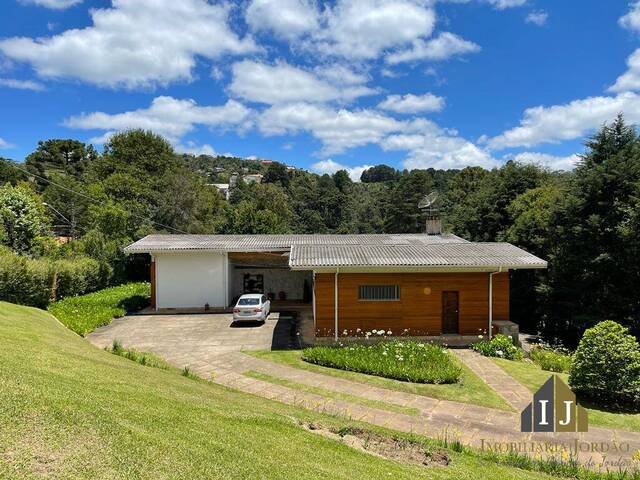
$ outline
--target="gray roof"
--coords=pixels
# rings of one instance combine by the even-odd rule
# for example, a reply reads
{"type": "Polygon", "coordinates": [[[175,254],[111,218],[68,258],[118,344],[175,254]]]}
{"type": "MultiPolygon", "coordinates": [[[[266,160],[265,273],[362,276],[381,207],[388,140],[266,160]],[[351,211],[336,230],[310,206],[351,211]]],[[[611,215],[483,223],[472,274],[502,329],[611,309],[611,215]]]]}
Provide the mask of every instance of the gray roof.
{"type": "Polygon", "coordinates": [[[369,234],[347,235],[314,234],[310,235],[149,235],[125,248],[125,253],[154,253],[184,251],[245,252],[290,251],[289,264],[292,269],[313,269],[343,267],[416,267],[445,268],[466,267],[483,269],[502,268],[546,268],[547,262],[509,243],[480,243],[470,242],[451,234],[434,235],[418,234],[369,234]]]}
{"type": "Polygon", "coordinates": [[[292,247],[289,263],[292,269],[310,269],[326,267],[443,267],[510,268],[546,268],[547,262],[509,243],[447,243],[427,245],[369,245],[356,247],[347,245],[296,245],[292,247]]]}
{"type": "Polygon", "coordinates": [[[436,235],[416,234],[356,234],[344,235],[322,234],[266,235],[197,235],[175,234],[155,234],[147,236],[128,246],[124,249],[125,253],[147,253],[184,250],[197,251],[231,251],[238,252],[261,251],[288,250],[294,245],[426,245],[448,243],[468,243],[463,239],[451,234],[436,235]]]}

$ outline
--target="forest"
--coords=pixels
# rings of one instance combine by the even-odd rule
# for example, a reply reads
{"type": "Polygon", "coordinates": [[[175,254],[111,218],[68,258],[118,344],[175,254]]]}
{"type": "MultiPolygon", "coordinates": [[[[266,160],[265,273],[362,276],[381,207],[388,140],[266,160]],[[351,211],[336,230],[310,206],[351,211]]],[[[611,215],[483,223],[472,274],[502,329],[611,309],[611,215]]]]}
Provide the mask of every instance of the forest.
{"type": "Polygon", "coordinates": [[[550,262],[547,271],[516,271],[512,273],[512,318],[525,331],[542,333],[550,343],[574,347],[585,329],[608,318],[629,327],[640,338],[640,136],[620,115],[587,139],[579,165],[572,172],[554,172],[540,166],[509,161],[491,171],[476,166],[457,170],[399,170],[380,164],[365,171],[357,183],[343,169],[332,175],[320,175],[279,163],[235,158],[177,154],[168,141],[150,131],[132,130],[113,135],[100,153],[92,146],[73,139],[43,139],[24,162],[0,159],[0,299],[43,307],[55,299],[147,277],[148,258],[123,255],[122,247],[150,233],[407,233],[424,231],[424,217],[416,205],[428,192],[438,192],[437,206],[445,230],[472,241],[508,241],[550,262]],[[238,180],[227,201],[212,183],[228,183],[233,174],[238,180]],[[254,173],[263,174],[261,182],[244,182],[242,177],[254,173]]]}

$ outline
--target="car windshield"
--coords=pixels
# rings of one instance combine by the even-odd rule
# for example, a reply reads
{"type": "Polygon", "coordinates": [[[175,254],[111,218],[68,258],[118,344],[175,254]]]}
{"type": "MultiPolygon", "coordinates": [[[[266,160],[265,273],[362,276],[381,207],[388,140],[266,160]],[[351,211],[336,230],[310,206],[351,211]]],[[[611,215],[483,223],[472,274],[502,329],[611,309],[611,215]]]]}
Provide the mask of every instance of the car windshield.
{"type": "Polygon", "coordinates": [[[258,305],[259,303],[259,299],[257,298],[242,298],[238,300],[238,305],[258,305]]]}

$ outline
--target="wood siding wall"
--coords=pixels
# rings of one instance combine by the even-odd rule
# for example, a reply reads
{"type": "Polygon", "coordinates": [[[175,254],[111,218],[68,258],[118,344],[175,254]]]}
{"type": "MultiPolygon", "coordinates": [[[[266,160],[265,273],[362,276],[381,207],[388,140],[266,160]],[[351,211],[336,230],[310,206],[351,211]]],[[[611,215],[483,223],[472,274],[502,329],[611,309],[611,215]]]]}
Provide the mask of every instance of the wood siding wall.
{"type": "MultiPolygon", "coordinates": [[[[463,335],[476,335],[488,329],[488,295],[489,273],[414,273],[366,274],[340,273],[338,277],[339,335],[343,336],[346,329],[348,337],[355,335],[358,328],[363,332],[382,329],[392,331],[394,335],[401,335],[406,328],[409,334],[417,336],[440,335],[442,323],[442,291],[459,291],[459,333],[463,335]],[[359,285],[400,285],[400,301],[358,301],[358,289],[359,285]]],[[[333,273],[319,273],[315,275],[316,336],[334,336],[334,287],[335,277],[333,273]]],[[[500,273],[493,276],[494,306],[494,320],[509,320],[509,273],[500,273]]]]}

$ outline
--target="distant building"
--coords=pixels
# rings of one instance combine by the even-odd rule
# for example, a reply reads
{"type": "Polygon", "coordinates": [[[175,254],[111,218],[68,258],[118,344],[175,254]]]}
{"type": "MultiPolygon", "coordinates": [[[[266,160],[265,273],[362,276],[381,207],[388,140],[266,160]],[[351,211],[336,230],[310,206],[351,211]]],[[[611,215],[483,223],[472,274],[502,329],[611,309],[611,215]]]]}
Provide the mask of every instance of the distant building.
{"type": "Polygon", "coordinates": [[[243,180],[247,183],[261,183],[263,176],[262,174],[248,174],[243,177],[243,180]]]}
{"type": "Polygon", "coordinates": [[[238,173],[237,172],[233,172],[230,177],[229,180],[229,187],[231,188],[235,188],[233,187],[237,186],[238,177],[238,173]]]}
{"type": "Polygon", "coordinates": [[[226,200],[229,200],[230,196],[230,184],[220,183],[215,183],[211,184],[207,184],[208,186],[212,186],[218,189],[219,192],[223,195],[226,200]]]}

